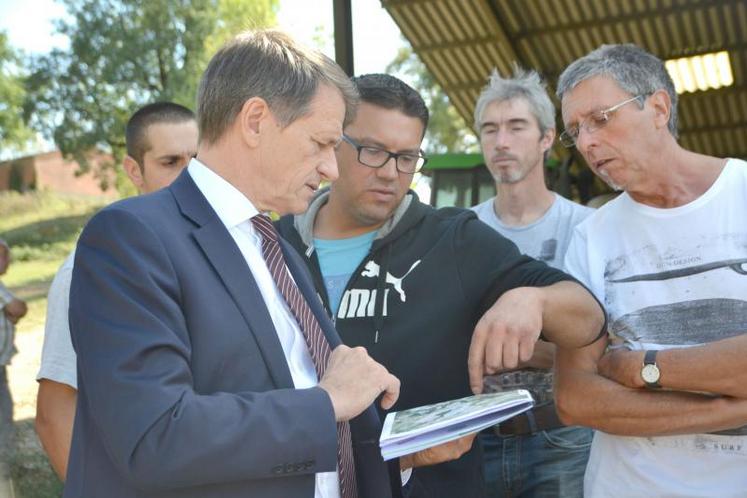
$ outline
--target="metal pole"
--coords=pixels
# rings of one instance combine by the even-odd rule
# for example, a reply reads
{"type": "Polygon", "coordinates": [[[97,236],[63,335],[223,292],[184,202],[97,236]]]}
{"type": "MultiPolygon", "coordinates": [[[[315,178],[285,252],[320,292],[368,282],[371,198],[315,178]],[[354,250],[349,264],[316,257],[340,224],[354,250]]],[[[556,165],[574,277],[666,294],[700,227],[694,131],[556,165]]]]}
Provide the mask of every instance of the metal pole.
{"type": "Polygon", "coordinates": [[[354,76],[353,37],[351,0],[333,0],[334,22],[335,56],[336,61],[349,76],[354,76]]]}

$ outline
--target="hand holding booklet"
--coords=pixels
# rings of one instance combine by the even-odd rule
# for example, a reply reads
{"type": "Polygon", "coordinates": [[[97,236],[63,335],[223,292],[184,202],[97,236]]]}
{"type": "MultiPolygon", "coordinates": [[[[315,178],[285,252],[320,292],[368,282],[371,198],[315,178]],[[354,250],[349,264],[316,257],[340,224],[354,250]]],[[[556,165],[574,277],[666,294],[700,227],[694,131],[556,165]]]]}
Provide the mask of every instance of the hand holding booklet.
{"type": "Polygon", "coordinates": [[[528,391],[520,389],[487,394],[479,394],[455,400],[438,403],[390,413],[386,417],[380,439],[380,447],[384,461],[420,451],[450,441],[494,425],[532,408],[534,402],[528,391]]]}

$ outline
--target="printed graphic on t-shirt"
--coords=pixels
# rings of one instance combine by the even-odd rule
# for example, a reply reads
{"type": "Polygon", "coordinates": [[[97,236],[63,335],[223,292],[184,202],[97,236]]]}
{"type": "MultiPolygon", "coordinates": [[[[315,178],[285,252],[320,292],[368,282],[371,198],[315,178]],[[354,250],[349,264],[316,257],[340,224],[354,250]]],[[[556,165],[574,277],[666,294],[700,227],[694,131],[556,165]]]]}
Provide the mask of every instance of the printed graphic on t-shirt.
{"type": "Polygon", "coordinates": [[[717,454],[721,455],[747,457],[747,444],[742,437],[729,437],[707,434],[697,434],[690,438],[672,437],[666,437],[646,438],[646,442],[653,447],[673,449],[678,450],[704,452],[716,455],[717,454]]]}
{"type": "Polygon", "coordinates": [[[610,326],[610,332],[615,336],[623,339],[627,342],[656,343],[662,345],[695,345],[711,342],[743,333],[747,330],[747,301],[732,299],[703,299],[648,307],[625,315],[614,321],[610,326]]]}
{"type": "MultiPolygon", "coordinates": [[[[353,288],[346,290],[342,297],[337,315],[338,319],[358,317],[373,317],[375,313],[375,308],[377,289],[365,288],[353,288]]],[[[390,290],[394,290],[401,302],[406,302],[407,298],[403,284],[405,279],[419,264],[422,260],[417,260],[412,265],[408,271],[400,277],[396,277],[389,272],[386,272],[383,302],[382,316],[388,316],[387,311],[387,303],[390,290]]],[[[380,265],[372,260],[367,262],[359,275],[362,277],[378,279],[380,274],[380,265]]]]}
{"type": "Polygon", "coordinates": [[[536,259],[546,262],[554,260],[556,256],[558,243],[557,239],[553,238],[554,239],[548,239],[543,241],[541,247],[540,252],[536,259]]]}
{"type": "Polygon", "coordinates": [[[713,240],[695,236],[676,247],[669,247],[664,250],[646,246],[608,261],[605,267],[605,299],[610,315],[610,332],[637,350],[642,344],[666,346],[682,346],[706,343],[741,334],[747,330],[747,234],[729,234],[713,240]]]}
{"type": "MultiPolygon", "coordinates": [[[[666,348],[699,345],[747,333],[747,238],[747,234],[728,234],[710,241],[704,236],[694,236],[680,243],[678,247],[668,247],[665,251],[648,246],[608,261],[605,267],[605,298],[610,316],[609,332],[632,349],[666,348]]],[[[692,446],[703,451],[729,451],[709,444],[705,444],[701,447],[692,446]]]]}

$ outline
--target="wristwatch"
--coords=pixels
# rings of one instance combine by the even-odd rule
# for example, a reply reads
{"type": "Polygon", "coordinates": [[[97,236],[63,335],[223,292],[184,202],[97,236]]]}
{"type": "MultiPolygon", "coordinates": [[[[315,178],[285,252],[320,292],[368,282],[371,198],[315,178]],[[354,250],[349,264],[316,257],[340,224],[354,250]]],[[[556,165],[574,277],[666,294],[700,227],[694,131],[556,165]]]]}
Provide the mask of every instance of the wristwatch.
{"type": "Polygon", "coordinates": [[[647,388],[659,388],[662,386],[659,384],[660,376],[660,371],[656,361],[657,350],[648,350],[645,352],[643,364],[641,371],[641,376],[647,388]]]}

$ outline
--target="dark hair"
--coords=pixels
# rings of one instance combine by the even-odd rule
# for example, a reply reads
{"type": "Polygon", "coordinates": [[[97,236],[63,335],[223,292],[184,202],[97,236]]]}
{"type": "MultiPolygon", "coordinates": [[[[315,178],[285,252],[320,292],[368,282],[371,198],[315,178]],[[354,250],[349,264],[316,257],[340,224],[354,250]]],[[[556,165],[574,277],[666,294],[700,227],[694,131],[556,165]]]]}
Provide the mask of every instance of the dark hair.
{"type": "Polygon", "coordinates": [[[357,92],[344,71],[333,61],[320,52],[308,49],[297,43],[288,35],[276,30],[260,30],[240,34],[223,46],[211,59],[203,75],[198,89],[197,106],[200,134],[200,140],[210,144],[215,143],[235,120],[245,102],[250,98],[259,97],[266,101],[269,107],[282,126],[286,126],[307,113],[321,83],[339,91],[346,105],[345,123],[352,119],[357,103],[357,92]]]}
{"type": "Polygon", "coordinates": [[[142,171],[144,154],[150,149],[151,145],[147,138],[147,130],[150,125],[164,123],[179,123],[195,120],[195,114],[189,109],[181,105],[170,102],[157,102],[143,106],[132,115],[127,123],[125,133],[127,154],[135,160],[142,171]]]}
{"type": "Polygon", "coordinates": [[[423,99],[417,91],[396,77],[387,74],[375,73],[362,75],[352,78],[360,95],[360,101],[372,104],[388,109],[393,109],[402,111],[405,115],[419,119],[423,125],[423,133],[427,127],[429,119],[429,112],[423,99]]]}

